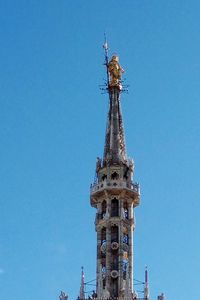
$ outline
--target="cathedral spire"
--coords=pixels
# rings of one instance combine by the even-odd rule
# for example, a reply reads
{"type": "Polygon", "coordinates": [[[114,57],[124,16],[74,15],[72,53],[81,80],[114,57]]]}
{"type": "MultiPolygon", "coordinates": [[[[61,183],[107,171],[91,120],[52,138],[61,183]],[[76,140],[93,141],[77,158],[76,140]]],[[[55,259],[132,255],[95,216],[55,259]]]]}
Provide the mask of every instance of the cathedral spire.
{"type": "Polygon", "coordinates": [[[84,269],[82,266],[81,271],[81,278],[80,293],[79,298],[82,300],[86,299],[85,298],[85,284],[84,279],[85,281],[84,276],[84,269]]]}
{"type": "Polygon", "coordinates": [[[119,164],[127,160],[126,154],[124,133],[122,115],[120,101],[120,94],[122,90],[121,79],[121,75],[124,71],[122,67],[120,66],[119,62],[119,58],[117,55],[113,55],[110,61],[108,61],[108,47],[107,42],[104,44],[105,54],[105,63],[107,70],[107,79],[109,98],[109,108],[107,124],[105,141],[103,162],[104,166],[112,164],[119,164]]]}
{"type": "Polygon", "coordinates": [[[148,275],[148,271],[146,266],[145,272],[145,276],[144,291],[144,298],[145,300],[149,300],[149,290],[148,275]]]}
{"type": "Polygon", "coordinates": [[[94,184],[91,185],[90,203],[97,210],[95,222],[95,227],[97,234],[97,257],[96,280],[97,278],[96,288],[97,298],[102,299],[118,299],[123,300],[128,299],[132,299],[133,287],[133,232],[135,227],[134,216],[134,208],[139,205],[140,197],[138,184],[133,182],[133,161],[127,159],[126,155],[122,116],[120,105],[120,95],[122,90],[121,79],[121,75],[124,71],[120,65],[118,56],[113,55],[110,61],[108,59],[108,46],[106,40],[104,45],[105,53],[105,63],[107,70],[107,88],[109,96],[109,108],[103,161],[97,157],[96,170],[96,176],[94,184]]]}

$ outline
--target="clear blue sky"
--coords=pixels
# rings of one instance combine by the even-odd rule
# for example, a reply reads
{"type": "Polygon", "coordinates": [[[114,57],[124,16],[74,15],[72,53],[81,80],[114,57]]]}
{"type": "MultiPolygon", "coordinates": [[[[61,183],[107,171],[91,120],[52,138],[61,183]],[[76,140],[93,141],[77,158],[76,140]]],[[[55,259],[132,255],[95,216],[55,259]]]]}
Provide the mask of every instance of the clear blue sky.
{"type": "Polygon", "coordinates": [[[142,280],[145,264],[149,266],[151,298],[156,300],[157,294],[164,291],[169,300],[199,299],[200,245],[200,183],[200,142],[199,138],[200,128],[199,114],[200,108],[200,0],[125,0],[121,1],[29,0],[0,0],[0,7],[0,202],[0,299],[7,299],[9,295],[18,300],[57,299],[61,289],[67,292],[72,300],[78,295],[80,280],[80,266],[85,265],[86,281],[95,278],[96,238],[94,227],[95,210],[89,206],[89,187],[94,175],[96,157],[102,155],[108,102],[107,95],[101,95],[99,87],[105,77],[103,62],[103,34],[106,29],[111,51],[119,53],[121,64],[126,71],[124,76],[129,87],[129,95],[124,94],[122,102],[128,153],[135,160],[135,180],[141,183],[141,204],[136,210],[137,224],[135,234],[135,278],[142,280]]]}

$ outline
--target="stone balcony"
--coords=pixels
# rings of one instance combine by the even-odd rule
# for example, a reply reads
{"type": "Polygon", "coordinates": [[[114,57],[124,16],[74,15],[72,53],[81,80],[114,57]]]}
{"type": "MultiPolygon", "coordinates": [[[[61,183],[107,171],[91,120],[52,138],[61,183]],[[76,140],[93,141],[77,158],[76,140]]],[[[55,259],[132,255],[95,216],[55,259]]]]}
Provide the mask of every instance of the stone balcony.
{"type": "Polygon", "coordinates": [[[123,197],[129,198],[132,199],[133,207],[135,207],[139,204],[140,200],[140,191],[139,184],[129,181],[122,179],[118,179],[114,180],[110,179],[105,179],[100,182],[92,184],[90,190],[90,202],[92,206],[96,207],[98,200],[99,199],[103,197],[108,196],[108,197],[113,195],[118,196],[122,193],[123,193],[123,197]]]}
{"type": "Polygon", "coordinates": [[[82,299],[79,297],[78,296],[77,300],[147,300],[147,298],[130,297],[108,297],[110,298],[104,297],[96,297],[96,298],[88,296],[89,297],[84,297],[86,298],[82,299]]]}
{"type": "Polygon", "coordinates": [[[111,189],[115,188],[122,189],[127,189],[131,190],[139,195],[140,195],[140,188],[138,183],[128,182],[125,180],[120,179],[118,180],[105,180],[98,183],[91,184],[90,190],[91,194],[92,194],[99,191],[99,192],[105,189],[111,189]]]}

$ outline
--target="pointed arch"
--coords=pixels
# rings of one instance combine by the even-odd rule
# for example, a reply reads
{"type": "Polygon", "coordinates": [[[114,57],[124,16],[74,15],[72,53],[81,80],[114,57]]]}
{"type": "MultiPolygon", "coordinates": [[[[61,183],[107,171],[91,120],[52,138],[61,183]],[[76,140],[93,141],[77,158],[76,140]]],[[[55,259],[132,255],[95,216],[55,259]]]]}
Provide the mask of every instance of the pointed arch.
{"type": "Polygon", "coordinates": [[[111,200],[111,217],[118,217],[119,215],[119,203],[118,199],[115,198],[111,200]]]}

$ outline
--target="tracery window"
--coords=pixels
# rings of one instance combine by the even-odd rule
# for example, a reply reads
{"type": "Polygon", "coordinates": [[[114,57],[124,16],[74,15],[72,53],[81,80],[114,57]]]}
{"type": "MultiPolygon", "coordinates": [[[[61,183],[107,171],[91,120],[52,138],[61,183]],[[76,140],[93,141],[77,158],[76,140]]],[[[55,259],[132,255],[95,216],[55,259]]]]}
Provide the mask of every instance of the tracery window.
{"type": "Polygon", "coordinates": [[[107,180],[107,175],[105,174],[103,174],[102,179],[103,182],[106,178],[107,180]]]}
{"type": "Polygon", "coordinates": [[[112,198],[111,205],[111,217],[115,217],[119,216],[119,202],[115,197],[113,200],[112,198]]]}
{"type": "Polygon", "coordinates": [[[118,227],[119,226],[115,225],[111,227],[111,244],[113,242],[117,242],[117,244],[119,240],[118,231],[118,227]]]}
{"type": "Polygon", "coordinates": [[[113,172],[115,173],[112,173],[111,178],[112,180],[116,180],[119,179],[119,174],[117,172],[113,172]]]}
{"type": "Polygon", "coordinates": [[[111,288],[112,288],[111,292],[114,298],[118,298],[118,280],[116,279],[111,279],[112,285],[111,283],[111,288]]]}
{"type": "Polygon", "coordinates": [[[105,200],[102,202],[102,207],[101,218],[103,219],[104,218],[106,214],[107,204],[105,200]]]}
{"type": "Polygon", "coordinates": [[[116,270],[118,270],[118,254],[117,253],[113,253],[112,258],[111,265],[111,269],[116,270]]]}

